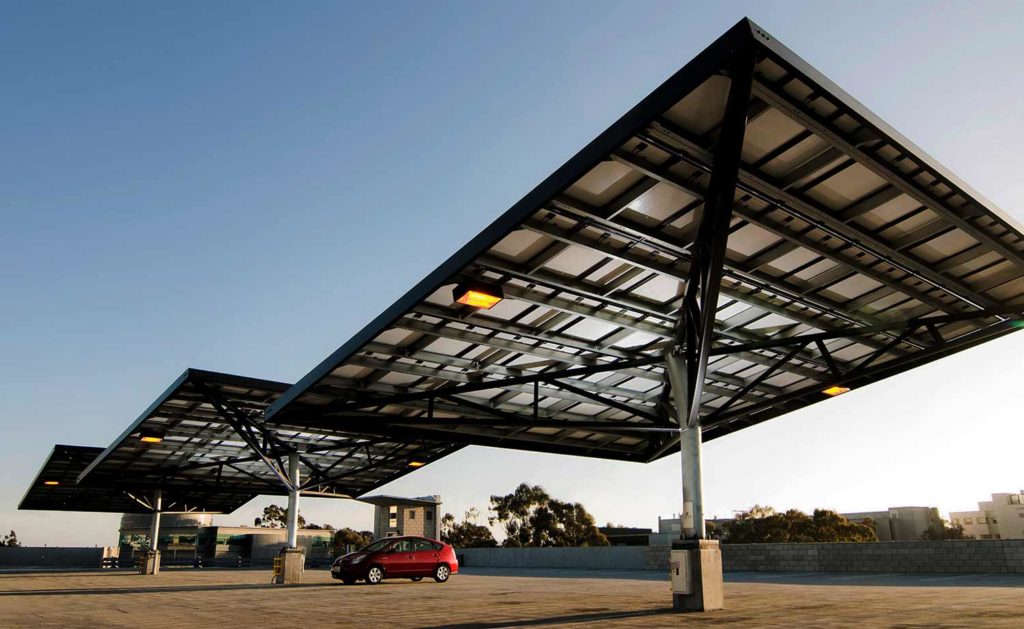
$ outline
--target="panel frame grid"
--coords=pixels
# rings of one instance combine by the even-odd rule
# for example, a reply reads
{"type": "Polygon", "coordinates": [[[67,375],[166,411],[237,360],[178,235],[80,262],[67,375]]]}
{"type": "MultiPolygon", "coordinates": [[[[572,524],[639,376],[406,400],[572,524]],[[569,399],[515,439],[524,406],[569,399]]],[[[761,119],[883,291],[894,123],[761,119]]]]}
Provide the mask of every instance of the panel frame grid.
{"type": "Polygon", "coordinates": [[[266,420],[341,434],[348,430],[399,438],[421,438],[635,461],[664,457],[680,429],[664,364],[673,351],[692,354],[695,401],[692,419],[710,440],[828,398],[829,387],[856,388],[1018,330],[1024,314],[1024,237],[1020,226],[748,19],[742,20],[269,406],[266,420]],[[490,312],[452,303],[450,288],[467,280],[500,284],[505,299],[490,312]],[[723,222],[706,234],[708,198],[721,195],[715,176],[732,167],[723,222]],[[738,159],[724,151],[731,124],[738,122],[738,159]],[[732,112],[725,104],[736,86],[744,88],[732,112]],[[738,72],[743,58],[752,59],[749,77],[738,72]],[[705,331],[686,327],[698,316],[705,331]]]}

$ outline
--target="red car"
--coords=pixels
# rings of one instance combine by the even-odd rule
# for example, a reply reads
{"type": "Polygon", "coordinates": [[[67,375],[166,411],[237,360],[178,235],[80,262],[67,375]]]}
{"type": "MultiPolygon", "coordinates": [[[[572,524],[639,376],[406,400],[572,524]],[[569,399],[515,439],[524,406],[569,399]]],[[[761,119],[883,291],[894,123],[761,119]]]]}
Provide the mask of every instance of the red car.
{"type": "Polygon", "coordinates": [[[417,582],[428,576],[440,583],[447,581],[450,575],[458,572],[458,563],[453,547],[443,542],[419,537],[404,536],[380,539],[356,551],[335,559],[331,569],[332,578],[342,580],[347,586],[364,579],[368,584],[376,584],[387,578],[409,578],[417,582]]]}

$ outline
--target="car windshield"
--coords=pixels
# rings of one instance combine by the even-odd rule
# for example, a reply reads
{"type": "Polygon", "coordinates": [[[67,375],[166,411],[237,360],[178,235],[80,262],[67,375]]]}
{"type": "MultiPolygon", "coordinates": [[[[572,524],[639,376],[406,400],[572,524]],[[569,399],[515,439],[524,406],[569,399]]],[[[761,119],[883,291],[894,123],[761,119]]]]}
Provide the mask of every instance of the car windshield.
{"type": "Polygon", "coordinates": [[[376,541],[360,549],[359,548],[359,552],[376,552],[382,550],[395,541],[391,539],[384,538],[376,541]]]}

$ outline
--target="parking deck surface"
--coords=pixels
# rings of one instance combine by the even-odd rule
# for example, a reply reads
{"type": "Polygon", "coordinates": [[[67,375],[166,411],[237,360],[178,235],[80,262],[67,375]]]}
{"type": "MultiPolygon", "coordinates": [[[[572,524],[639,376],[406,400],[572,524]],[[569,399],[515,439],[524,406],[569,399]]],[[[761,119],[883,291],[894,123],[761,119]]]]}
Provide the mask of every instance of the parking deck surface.
{"type": "Polygon", "coordinates": [[[726,577],[726,610],[704,614],[677,614],[671,611],[667,579],[661,573],[566,570],[467,569],[444,584],[395,580],[377,586],[336,584],[325,570],[308,571],[301,586],[271,586],[269,570],[166,570],[156,578],[111,571],[64,573],[0,573],[0,627],[47,627],[294,626],[487,627],[622,626],[630,627],[691,626],[820,626],[833,625],[960,627],[1024,627],[1024,575],[870,575],[806,573],[731,573],[726,577]]]}

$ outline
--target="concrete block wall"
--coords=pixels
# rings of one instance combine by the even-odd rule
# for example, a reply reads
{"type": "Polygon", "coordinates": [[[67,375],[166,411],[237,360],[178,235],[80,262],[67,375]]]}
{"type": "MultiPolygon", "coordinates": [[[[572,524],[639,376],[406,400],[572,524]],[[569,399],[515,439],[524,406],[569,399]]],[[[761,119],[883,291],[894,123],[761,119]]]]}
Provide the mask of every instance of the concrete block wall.
{"type": "Polygon", "coordinates": [[[953,540],[935,541],[861,543],[761,544],[722,545],[724,569],[729,571],[894,572],[925,573],[1024,573],[1024,540],[953,540]]]}
{"type": "Polygon", "coordinates": [[[99,568],[107,550],[101,547],[69,547],[65,548],[53,547],[0,547],[0,567],[6,568],[15,567],[78,568],[99,568]]]}
{"type": "MultiPolygon", "coordinates": [[[[726,572],[761,571],[844,572],[973,573],[1024,573],[1024,540],[959,540],[955,541],[937,541],[818,544],[722,544],[723,567],[726,572]]],[[[456,549],[460,560],[467,567],[484,567],[645,570],[668,571],[670,546],[630,547],[456,549]]]]}
{"type": "Polygon", "coordinates": [[[661,569],[668,570],[667,549],[663,547],[644,547],[611,546],[607,547],[557,547],[535,548],[488,548],[456,549],[461,564],[474,567],[545,568],[561,568],[623,570],[653,570],[661,569]]]}

